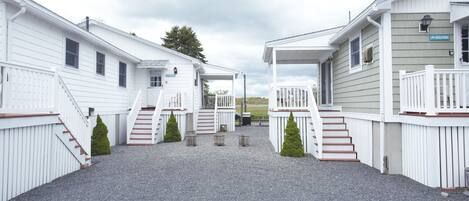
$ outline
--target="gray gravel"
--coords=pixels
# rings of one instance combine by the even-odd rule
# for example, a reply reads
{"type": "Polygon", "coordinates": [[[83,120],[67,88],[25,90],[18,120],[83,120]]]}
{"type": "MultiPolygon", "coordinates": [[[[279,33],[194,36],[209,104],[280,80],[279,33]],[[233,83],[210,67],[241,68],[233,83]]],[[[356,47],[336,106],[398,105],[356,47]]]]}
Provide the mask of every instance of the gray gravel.
{"type": "Polygon", "coordinates": [[[93,157],[94,165],[90,168],[70,174],[19,196],[14,200],[179,200],[367,200],[469,200],[460,193],[450,193],[448,198],[443,198],[438,189],[429,188],[403,176],[395,175],[382,175],[376,170],[360,163],[320,162],[310,156],[303,158],[284,158],[275,153],[268,140],[268,128],[253,127],[249,128],[237,128],[237,132],[227,134],[225,147],[217,147],[213,145],[213,136],[198,136],[198,147],[186,147],[184,143],[169,143],[143,147],[116,146],[111,156],[93,157]],[[237,147],[237,136],[241,133],[250,135],[251,147],[237,147]]]}

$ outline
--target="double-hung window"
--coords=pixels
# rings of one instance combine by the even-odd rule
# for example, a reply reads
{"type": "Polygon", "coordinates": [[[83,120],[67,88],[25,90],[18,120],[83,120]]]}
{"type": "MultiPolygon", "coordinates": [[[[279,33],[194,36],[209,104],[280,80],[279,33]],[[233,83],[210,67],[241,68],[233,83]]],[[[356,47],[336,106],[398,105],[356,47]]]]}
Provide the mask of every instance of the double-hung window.
{"type": "Polygon", "coordinates": [[[126,81],[127,69],[126,71],[127,67],[127,64],[122,62],[119,62],[119,85],[120,87],[124,87],[125,89],[126,85],[126,81]]]}
{"type": "Polygon", "coordinates": [[[469,29],[469,25],[466,24],[461,26],[461,62],[466,63],[466,64],[469,63],[469,29]]]}
{"type": "Polygon", "coordinates": [[[66,38],[66,56],[65,61],[66,65],[71,67],[78,68],[79,64],[79,43],[70,39],[66,38]]]}
{"type": "Polygon", "coordinates": [[[100,75],[105,75],[105,55],[103,53],[97,52],[96,53],[96,73],[100,75]]]}
{"type": "Polygon", "coordinates": [[[349,40],[349,51],[350,57],[349,55],[350,65],[350,69],[349,69],[351,73],[359,71],[362,69],[361,62],[361,47],[360,36],[358,36],[349,40]]]}

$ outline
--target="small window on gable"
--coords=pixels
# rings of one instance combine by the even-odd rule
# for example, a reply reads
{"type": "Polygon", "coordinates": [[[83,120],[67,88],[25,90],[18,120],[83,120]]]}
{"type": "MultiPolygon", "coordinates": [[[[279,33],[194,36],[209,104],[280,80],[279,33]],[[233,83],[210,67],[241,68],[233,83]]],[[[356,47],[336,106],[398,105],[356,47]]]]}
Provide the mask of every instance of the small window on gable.
{"type": "Polygon", "coordinates": [[[65,62],[67,66],[78,68],[79,64],[79,43],[70,39],[66,38],[66,55],[65,62]]]}
{"type": "Polygon", "coordinates": [[[126,73],[127,75],[126,67],[127,67],[126,63],[120,62],[119,63],[119,85],[120,87],[124,87],[125,89],[126,85],[126,73]]]}
{"type": "Polygon", "coordinates": [[[97,52],[96,53],[96,73],[100,75],[105,75],[105,55],[103,53],[97,52]]]}
{"type": "Polygon", "coordinates": [[[358,36],[349,40],[349,50],[350,68],[350,72],[353,72],[360,71],[362,67],[361,64],[361,47],[360,36],[358,36]]]}

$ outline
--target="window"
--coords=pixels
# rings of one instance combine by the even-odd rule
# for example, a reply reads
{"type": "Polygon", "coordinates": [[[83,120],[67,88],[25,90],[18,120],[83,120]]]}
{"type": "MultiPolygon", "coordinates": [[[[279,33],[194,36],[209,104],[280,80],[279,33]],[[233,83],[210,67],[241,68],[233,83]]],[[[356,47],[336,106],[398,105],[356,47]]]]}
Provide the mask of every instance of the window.
{"type": "Polygon", "coordinates": [[[350,40],[349,45],[349,51],[350,57],[349,55],[350,63],[350,72],[354,72],[362,70],[361,69],[361,49],[360,36],[359,36],[350,40]]]}
{"type": "Polygon", "coordinates": [[[469,38],[468,34],[469,30],[469,25],[463,25],[461,28],[461,46],[462,50],[461,53],[462,53],[461,57],[461,61],[465,63],[469,63],[469,38]]]}
{"type": "Polygon", "coordinates": [[[162,71],[152,70],[150,72],[150,87],[162,87],[162,79],[161,72],[162,71]]]}
{"type": "Polygon", "coordinates": [[[119,86],[122,87],[126,87],[126,67],[127,67],[126,63],[120,62],[119,63],[119,86]]]}
{"type": "Polygon", "coordinates": [[[96,52],[96,73],[100,75],[105,75],[105,55],[99,52],[96,52]]]}
{"type": "Polygon", "coordinates": [[[79,54],[79,43],[70,39],[67,38],[66,41],[66,56],[65,61],[66,59],[66,65],[73,67],[78,68],[79,54]]]}

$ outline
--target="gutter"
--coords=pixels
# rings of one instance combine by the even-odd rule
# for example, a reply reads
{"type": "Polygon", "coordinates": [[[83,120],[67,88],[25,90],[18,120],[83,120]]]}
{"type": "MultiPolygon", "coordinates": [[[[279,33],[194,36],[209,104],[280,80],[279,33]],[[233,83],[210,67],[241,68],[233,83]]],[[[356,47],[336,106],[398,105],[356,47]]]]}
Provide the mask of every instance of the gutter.
{"type": "Polygon", "coordinates": [[[5,62],[8,61],[9,49],[9,35],[10,23],[13,22],[19,17],[25,13],[26,13],[27,9],[27,6],[25,1],[23,0],[19,1],[19,0],[14,1],[19,4],[20,8],[20,10],[16,13],[7,19],[6,25],[5,50],[5,62]]]}

